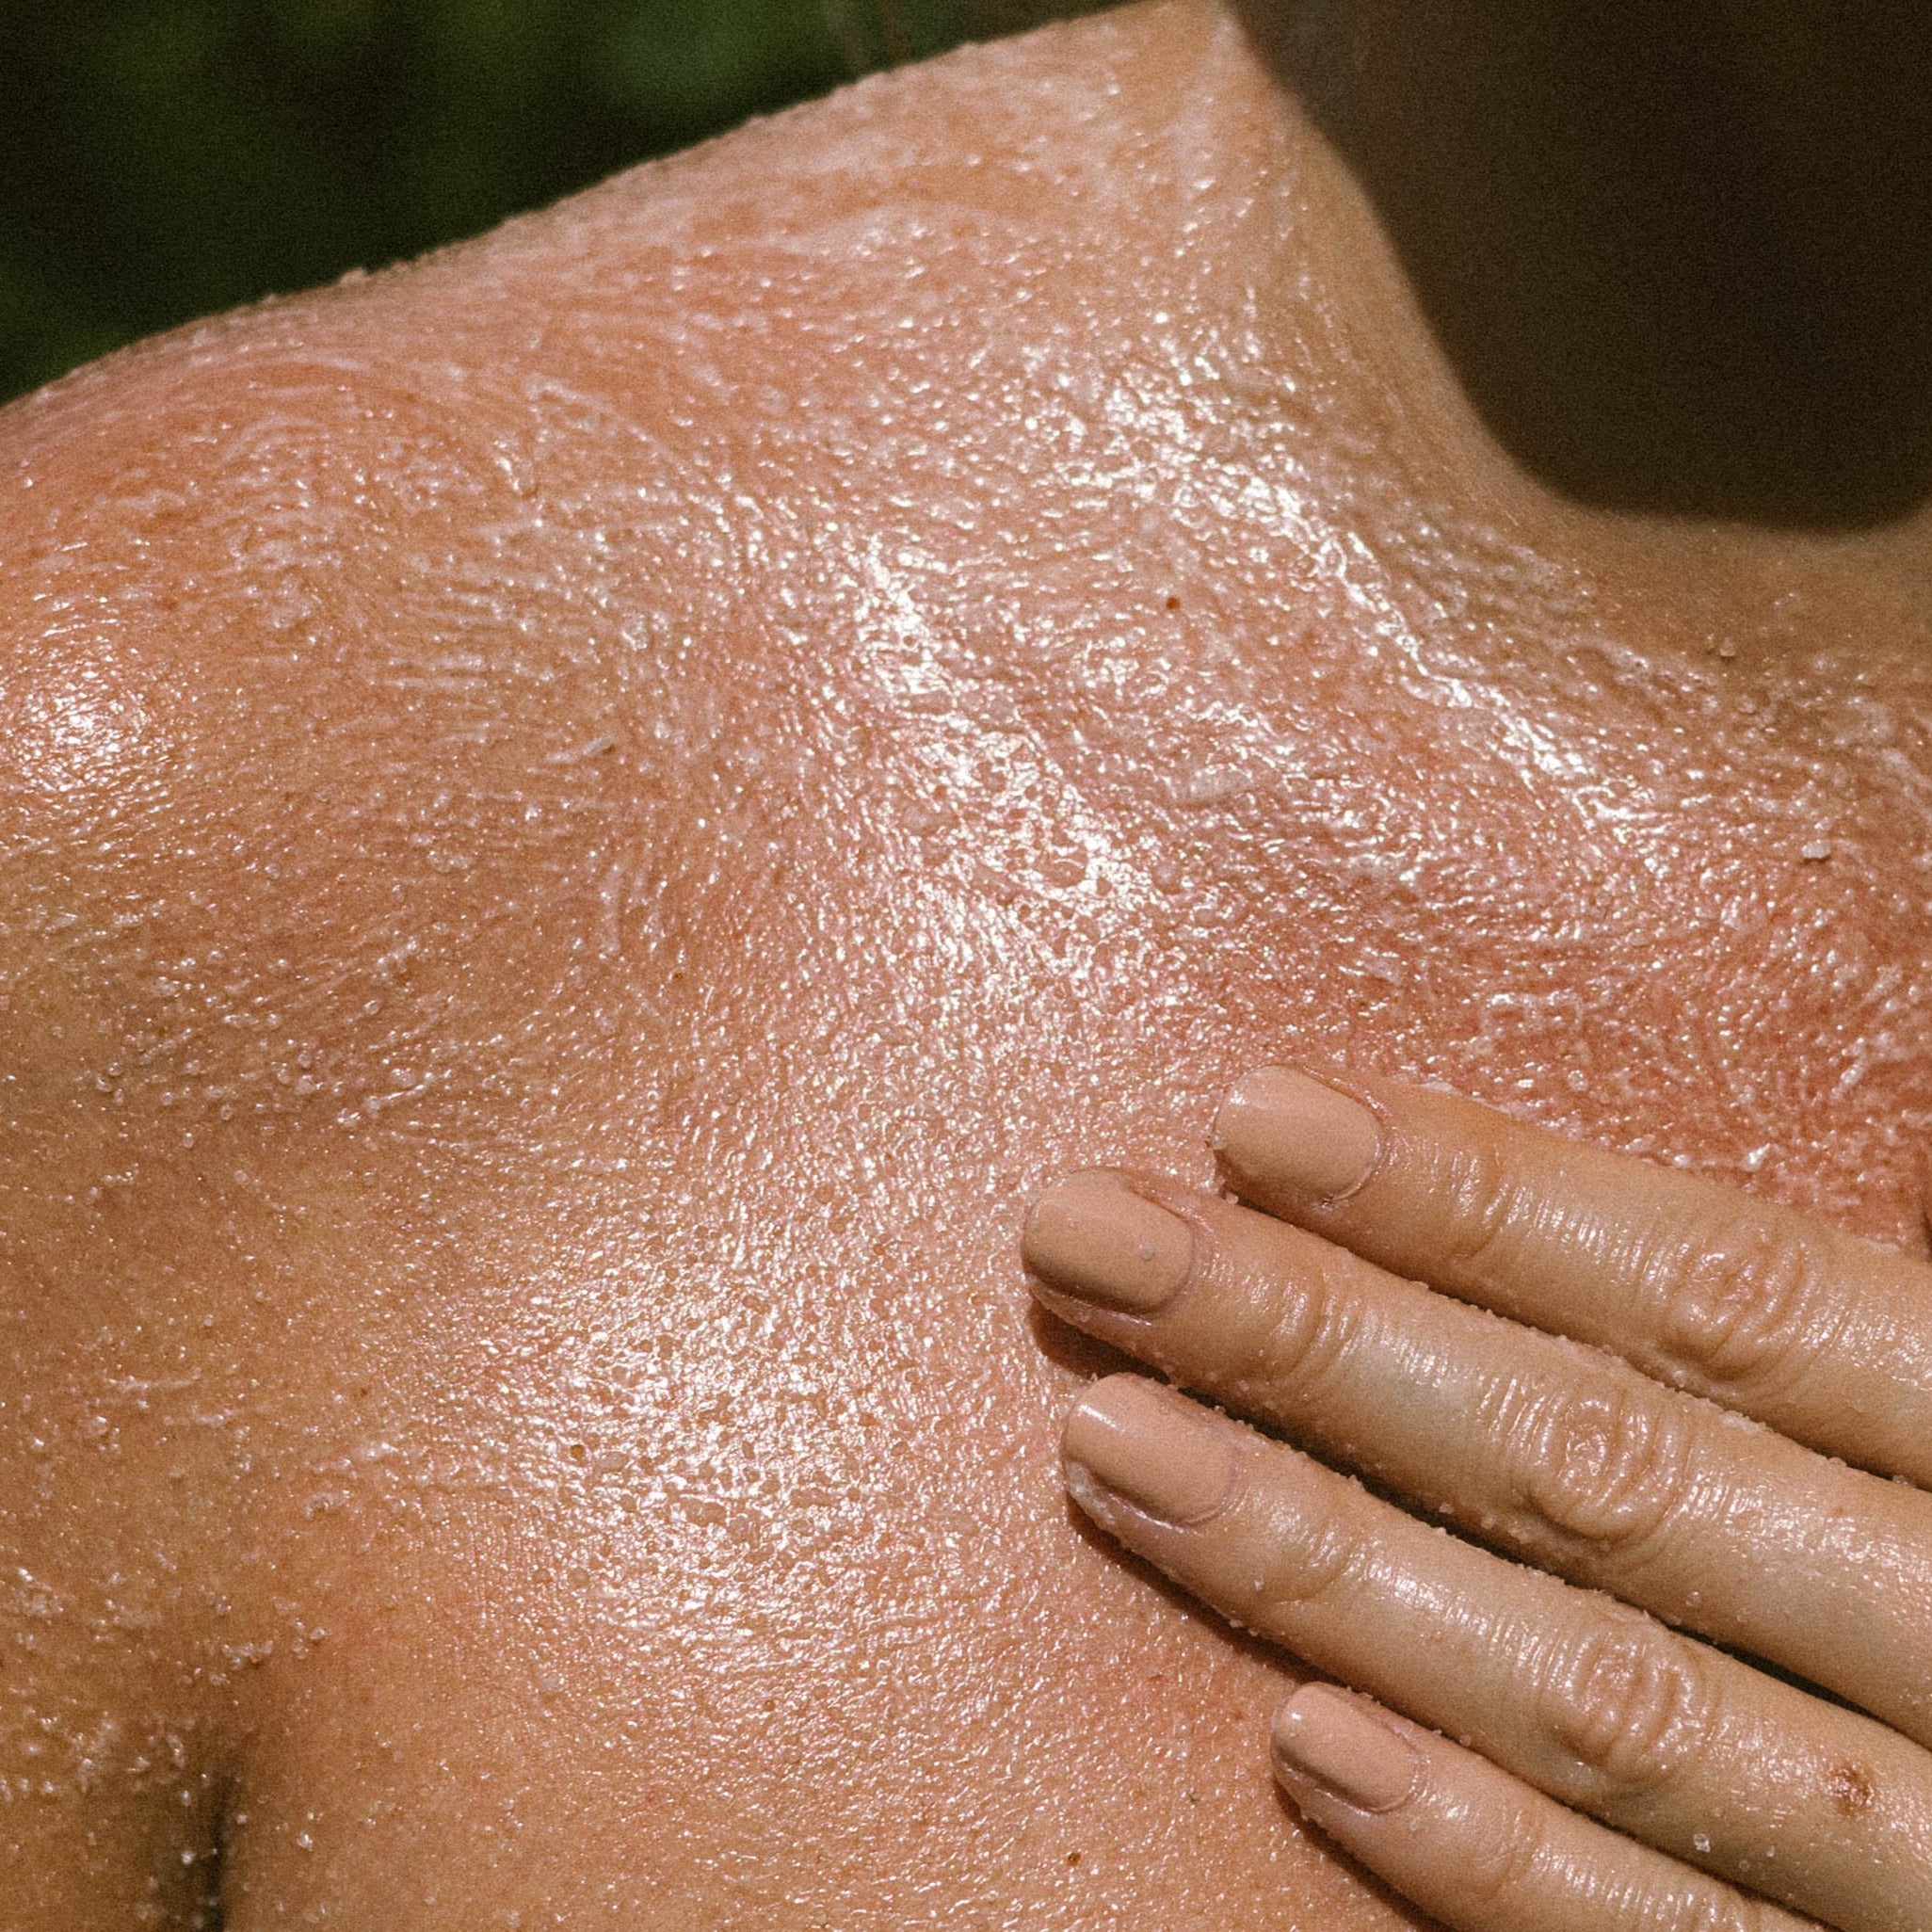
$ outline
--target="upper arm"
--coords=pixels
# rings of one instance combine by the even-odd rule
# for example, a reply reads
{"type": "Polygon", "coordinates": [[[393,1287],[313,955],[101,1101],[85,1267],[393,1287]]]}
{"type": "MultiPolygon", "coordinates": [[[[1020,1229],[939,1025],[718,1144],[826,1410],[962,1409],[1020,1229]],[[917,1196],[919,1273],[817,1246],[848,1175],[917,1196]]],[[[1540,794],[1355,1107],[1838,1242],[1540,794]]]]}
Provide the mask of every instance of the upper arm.
{"type": "Polygon", "coordinates": [[[666,459],[616,417],[572,433],[593,488],[533,505],[527,456],[542,427],[527,407],[453,394],[454,377],[385,351],[395,317],[328,328],[329,298],[284,322],[273,311],[133,353],[0,416],[0,1927],[196,1924],[228,1808],[295,1699],[310,1593],[345,1537],[314,1513],[359,1439],[402,1435],[445,1295],[478,1260],[448,1252],[456,1200],[514,1185],[517,1144],[539,1144],[572,1056],[608,1052],[609,1029],[586,1025],[613,930],[666,847],[652,818],[672,787],[615,787],[599,746],[637,748],[661,682],[635,631],[652,572],[635,553],[621,598],[606,559],[615,518],[637,512],[636,465],[666,459]]]}
{"type": "Polygon", "coordinates": [[[316,1453],[314,1406],[330,1393],[286,1343],[299,1326],[318,1347],[331,1314],[330,1262],[359,1213],[355,1138],[427,1071],[459,1081],[476,1024],[451,1023],[454,986],[499,888],[511,791],[469,731],[503,710],[486,679],[438,667],[462,652],[430,608],[450,590],[428,568],[490,489],[449,451],[449,426],[294,352],[208,367],[167,347],[92,374],[0,421],[0,1926],[199,1924],[228,1796],[261,1711],[261,1668],[291,1582],[288,1491],[316,1453]],[[424,473],[441,469],[443,498],[425,497],[424,473]]]}

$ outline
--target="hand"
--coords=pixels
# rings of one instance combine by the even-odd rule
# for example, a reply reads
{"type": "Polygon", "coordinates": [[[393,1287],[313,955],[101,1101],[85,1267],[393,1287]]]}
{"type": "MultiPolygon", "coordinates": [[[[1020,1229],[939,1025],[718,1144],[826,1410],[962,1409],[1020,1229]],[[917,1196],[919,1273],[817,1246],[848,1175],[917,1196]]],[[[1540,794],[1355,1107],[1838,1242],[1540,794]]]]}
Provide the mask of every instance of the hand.
{"type": "Polygon", "coordinates": [[[1932,1922],[1932,1267],[1732,1191],[1518,1126],[1473,1103],[1391,1082],[1273,1069],[1244,1081],[1216,1121],[1217,1151],[1243,1205],[1167,1181],[1095,1171],[1060,1183],[1032,1211],[1024,1254],[1054,1313],[1313,1451],[1305,1455],[1141,1377],[1103,1379],[1071,1413],[1063,1441],[1068,1489],[1092,1519],[1220,1612],[1357,1690],[1306,1684],[1279,1712],[1272,1735],[1278,1774],[1307,1815],[1362,1863],[1446,1925],[1469,1932],[1777,1932],[1807,1923],[1766,1898],[1848,1932],[1923,1932],[1932,1922]],[[1411,1514],[1325,1464],[1347,1466],[1407,1501],[1411,1514]]]}

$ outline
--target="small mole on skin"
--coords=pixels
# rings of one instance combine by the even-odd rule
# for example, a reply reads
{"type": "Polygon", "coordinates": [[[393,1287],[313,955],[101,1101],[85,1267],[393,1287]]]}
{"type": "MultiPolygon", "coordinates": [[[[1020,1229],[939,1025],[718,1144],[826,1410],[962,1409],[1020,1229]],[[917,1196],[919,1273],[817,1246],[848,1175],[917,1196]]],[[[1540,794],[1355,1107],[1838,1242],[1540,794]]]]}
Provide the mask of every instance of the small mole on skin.
{"type": "Polygon", "coordinates": [[[1833,1805],[1842,1815],[1850,1816],[1869,1809],[1875,1799],[1875,1786],[1871,1773],[1863,1766],[1848,1760],[1839,1762],[1832,1769],[1829,1785],[1833,1805]]]}
{"type": "Polygon", "coordinates": [[[1166,608],[1169,613],[1178,612],[1182,607],[1182,599],[1177,595],[1169,595],[1166,601],[1166,608]]]}

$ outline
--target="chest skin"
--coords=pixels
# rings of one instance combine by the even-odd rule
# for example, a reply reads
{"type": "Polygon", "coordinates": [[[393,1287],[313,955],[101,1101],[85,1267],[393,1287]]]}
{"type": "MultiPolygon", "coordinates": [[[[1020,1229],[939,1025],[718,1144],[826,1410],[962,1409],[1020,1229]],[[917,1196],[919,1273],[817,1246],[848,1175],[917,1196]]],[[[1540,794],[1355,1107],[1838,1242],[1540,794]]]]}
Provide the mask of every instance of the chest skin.
{"type": "Polygon", "coordinates": [[[41,1585],[50,1688],[16,1693],[7,1737],[104,1896],[221,1827],[228,1925],[442,1926],[1382,1926],[1405,1922],[1296,1825],[1268,1785],[1263,1725],[1291,1671],[1100,1550],[1058,1499],[1055,1418],[1095,1358],[1028,1313],[1014,1242],[1028,1195],[1064,1166],[1126,1160],[1205,1178],[1212,1101],[1248,1064],[1305,1053],[1438,1079],[1532,1118],[1763,1190],[1916,1248],[1928,1082],[1924,944],[1932,753],[1918,525],[1828,538],[1587,513],[1507,464],[1466,409],[1347,175],[1213,8],[1143,7],[869,85],[399,272],[185,333],[85,374],[0,421],[8,610],[0,647],[0,1024],[6,1062],[8,1534],[41,1585]],[[139,1858],[86,1840],[105,1804],[139,1858]]]}

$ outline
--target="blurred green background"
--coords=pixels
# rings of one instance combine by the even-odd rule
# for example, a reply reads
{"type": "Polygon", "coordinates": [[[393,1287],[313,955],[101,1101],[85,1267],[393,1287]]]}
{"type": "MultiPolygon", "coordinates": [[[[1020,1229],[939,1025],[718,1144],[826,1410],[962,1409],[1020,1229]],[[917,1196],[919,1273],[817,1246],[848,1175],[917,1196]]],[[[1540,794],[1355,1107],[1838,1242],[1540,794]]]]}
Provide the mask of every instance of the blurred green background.
{"type": "Polygon", "coordinates": [[[408,256],[770,109],[829,90],[867,71],[1092,8],[1079,0],[0,0],[0,400],[120,344],[195,316],[408,256]]]}

